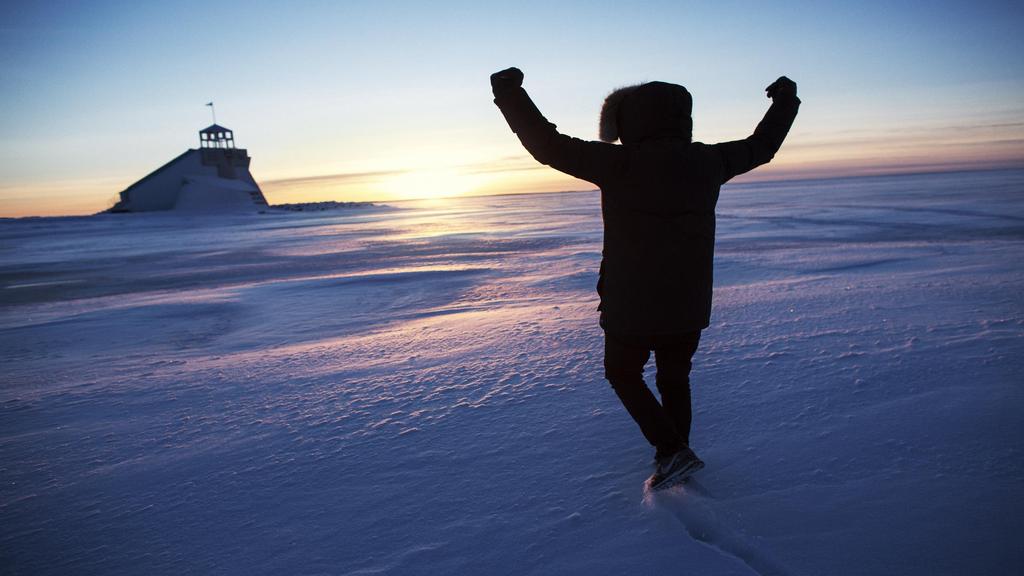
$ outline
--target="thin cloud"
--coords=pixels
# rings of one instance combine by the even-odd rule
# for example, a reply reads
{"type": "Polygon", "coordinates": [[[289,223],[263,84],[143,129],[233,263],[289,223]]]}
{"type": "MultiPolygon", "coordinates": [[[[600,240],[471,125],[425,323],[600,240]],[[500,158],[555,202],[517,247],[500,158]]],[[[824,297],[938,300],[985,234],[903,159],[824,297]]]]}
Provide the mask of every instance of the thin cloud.
{"type": "Polygon", "coordinates": [[[280,187],[336,183],[355,183],[373,181],[384,178],[408,173],[412,170],[404,169],[339,173],[333,174],[275,179],[263,181],[262,184],[280,187]]]}

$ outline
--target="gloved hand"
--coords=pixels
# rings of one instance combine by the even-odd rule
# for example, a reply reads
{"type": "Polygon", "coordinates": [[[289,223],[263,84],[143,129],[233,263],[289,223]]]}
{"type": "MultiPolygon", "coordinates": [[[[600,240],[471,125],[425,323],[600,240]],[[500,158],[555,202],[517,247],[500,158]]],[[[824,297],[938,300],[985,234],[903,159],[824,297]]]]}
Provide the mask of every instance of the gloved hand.
{"type": "Polygon", "coordinates": [[[771,99],[782,98],[787,99],[796,97],[797,87],[795,82],[784,76],[782,76],[766,88],[767,97],[771,99]]]}
{"type": "Polygon", "coordinates": [[[512,67],[495,73],[491,75],[490,79],[493,92],[495,96],[513,90],[522,86],[524,75],[522,71],[514,67],[512,67]]]}

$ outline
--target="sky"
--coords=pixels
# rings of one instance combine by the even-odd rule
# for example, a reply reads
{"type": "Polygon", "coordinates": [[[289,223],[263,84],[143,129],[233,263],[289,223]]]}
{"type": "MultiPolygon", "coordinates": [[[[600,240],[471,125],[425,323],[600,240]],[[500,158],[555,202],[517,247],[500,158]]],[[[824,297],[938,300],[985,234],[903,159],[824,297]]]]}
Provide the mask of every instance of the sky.
{"type": "Polygon", "coordinates": [[[746,181],[1024,166],[1024,5],[1018,2],[600,2],[359,2],[95,2],[4,2],[0,13],[0,216],[90,214],[112,206],[119,192],[186,149],[198,147],[198,131],[213,122],[207,102],[214,101],[218,123],[234,130],[236,143],[252,156],[251,170],[271,204],[322,200],[381,201],[439,196],[593,189],[592,185],[541,166],[526,154],[491,100],[489,74],[516,65],[526,73],[524,85],[547,118],[566,134],[595,140],[602,98],[618,86],[656,79],[685,85],[694,96],[694,139],[710,143],[747,137],[769,105],[763,89],[781,74],[796,80],[803,105],[790,136],[773,162],[743,177],[746,181]]]}

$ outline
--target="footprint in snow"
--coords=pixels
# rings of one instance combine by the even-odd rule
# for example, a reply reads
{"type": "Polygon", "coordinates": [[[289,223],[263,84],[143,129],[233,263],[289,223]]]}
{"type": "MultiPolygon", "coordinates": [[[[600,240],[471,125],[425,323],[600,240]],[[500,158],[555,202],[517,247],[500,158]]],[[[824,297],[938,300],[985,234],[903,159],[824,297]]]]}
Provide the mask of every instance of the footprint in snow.
{"type": "Polygon", "coordinates": [[[649,507],[665,509],[681,522],[691,538],[714,549],[720,553],[738,560],[744,563],[760,576],[785,576],[791,573],[738,530],[731,528],[719,518],[714,505],[714,499],[710,492],[696,480],[691,479],[684,483],[661,491],[652,491],[645,486],[643,502],[649,507]]]}

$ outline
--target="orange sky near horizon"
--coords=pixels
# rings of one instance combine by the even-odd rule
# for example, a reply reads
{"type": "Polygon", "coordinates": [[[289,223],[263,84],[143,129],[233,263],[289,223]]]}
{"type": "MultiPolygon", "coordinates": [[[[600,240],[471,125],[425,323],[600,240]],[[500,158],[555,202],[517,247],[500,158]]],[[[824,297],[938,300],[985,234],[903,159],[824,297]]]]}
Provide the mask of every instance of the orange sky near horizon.
{"type": "MultiPolygon", "coordinates": [[[[1024,168],[1024,131],[1021,126],[985,126],[953,132],[941,138],[926,130],[905,130],[898,136],[883,141],[873,140],[870,135],[851,134],[844,138],[819,140],[795,130],[773,162],[735,179],[734,183],[968,170],[1024,168]]],[[[585,190],[595,189],[594,185],[565,175],[538,163],[525,153],[489,162],[406,167],[369,171],[289,177],[261,178],[259,152],[249,150],[254,157],[252,171],[270,204],[327,201],[361,201],[382,202],[435,197],[585,190]]],[[[0,193],[7,197],[0,207],[0,217],[84,215],[100,212],[113,204],[119,191],[136,180],[121,177],[88,181],[68,180],[39,185],[0,187],[0,193]]]]}

